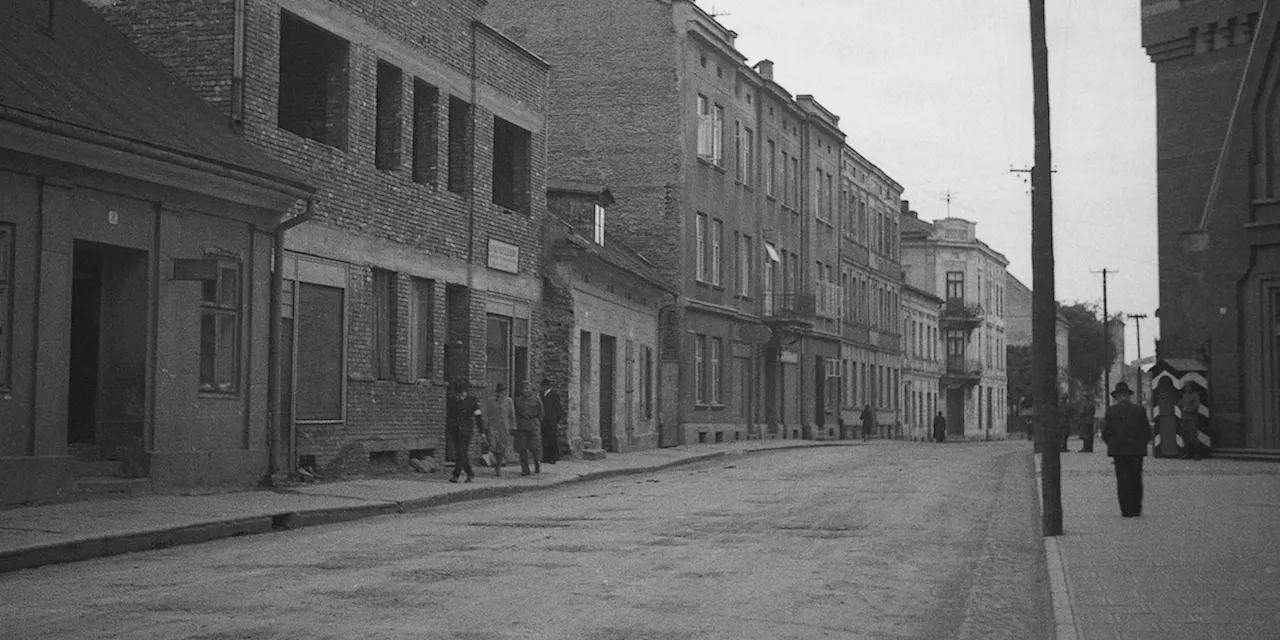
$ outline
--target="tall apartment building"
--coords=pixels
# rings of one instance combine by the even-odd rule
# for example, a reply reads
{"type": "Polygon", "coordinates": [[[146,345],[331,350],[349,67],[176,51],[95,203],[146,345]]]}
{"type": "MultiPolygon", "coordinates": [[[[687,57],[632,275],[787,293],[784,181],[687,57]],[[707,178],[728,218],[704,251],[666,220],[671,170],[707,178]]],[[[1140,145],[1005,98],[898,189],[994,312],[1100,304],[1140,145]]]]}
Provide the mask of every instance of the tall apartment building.
{"type": "Polygon", "coordinates": [[[920,441],[929,440],[933,417],[939,412],[943,376],[945,366],[940,339],[941,310],[945,302],[936,295],[909,285],[903,285],[903,325],[902,329],[903,343],[903,429],[905,438],[920,441]]]}
{"type": "Polygon", "coordinates": [[[668,399],[662,406],[663,444],[709,440],[717,431],[725,437],[831,437],[835,434],[844,365],[842,361],[840,207],[844,139],[837,118],[810,96],[794,96],[774,80],[772,63],[764,60],[752,67],[734,46],[736,35],[690,1],[598,0],[551,4],[532,0],[493,0],[487,11],[495,25],[554,64],[548,114],[550,159],[560,178],[609,185],[617,199],[608,219],[608,232],[658,264],[682,295],[663,315],[661,393],[668,399]]]}
{"type": "Polygon", "coordinates": [[[1003,439],[1006,435],[1006,341],[1004,321],[1007,259],[976,237],[976,223],[956,218],[947,218],[929,223],[909,213],[903,217],[902,248],[907,284],[932,293],[944,300],[941,316],[942,344],[945,361],[943,379],[948,435],[972,439],[1003,439]]]}
{"type": "Polygon", "coordinates": [[[548,65],[483,22],[483,3],[470,0],[268,0],[244,3],[142,0],[94,5],[138,45],[217,109],[245,141],[290,166],[319,188],[313,205],[287,234],[274,271],[282,279],[282,428],[273,435],[288,467],[311,466],[321,471],[404,463],[410,452],[445,454],[444,411],[447,383],[460,378],[478,387],[536,379],[540,368],[542,235],[546,198],[544,113],[548,65]]]}
{"type": "Polygon", "coordinates": [[[1159,280],[1160,293],[1158,359],[1180,360],[1178,368],[1207,370],[1212,446],[1280,449],[1280,308],[1280,140],[1280,106],[1275,97],[1280,78],[1280,52],[1277,48],[1278,11],[1275,3],[1258,0],[1224,0],[1198,3],[1143,0],[1142,41],[1155,67],[1157,109],[1159,280]]]}

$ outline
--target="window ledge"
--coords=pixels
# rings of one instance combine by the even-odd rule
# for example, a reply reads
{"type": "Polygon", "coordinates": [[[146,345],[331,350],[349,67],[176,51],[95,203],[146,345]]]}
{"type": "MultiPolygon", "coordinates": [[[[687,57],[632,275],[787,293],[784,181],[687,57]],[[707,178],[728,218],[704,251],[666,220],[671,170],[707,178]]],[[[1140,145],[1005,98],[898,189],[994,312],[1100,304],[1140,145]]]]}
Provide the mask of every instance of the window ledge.
{"type": "Polygon", "coordinates": [[[242,397],[239,391],[233,392],[221,392],[205,390],[198,390],[198,397],[202,399],[219,400],[238,400],[242,397]]]}
{"type": "Polygon", "coordinates": [[[724,411],[727,407],[726,405],[717,403],[713,403],[708,407],[713,411],[724,411]]]}
{"type": "Polygon", "coordinates": [[[718,172],[722,174],[727,174],[727,169],[723,165],[712,162],[711,167],[718,172]]]}

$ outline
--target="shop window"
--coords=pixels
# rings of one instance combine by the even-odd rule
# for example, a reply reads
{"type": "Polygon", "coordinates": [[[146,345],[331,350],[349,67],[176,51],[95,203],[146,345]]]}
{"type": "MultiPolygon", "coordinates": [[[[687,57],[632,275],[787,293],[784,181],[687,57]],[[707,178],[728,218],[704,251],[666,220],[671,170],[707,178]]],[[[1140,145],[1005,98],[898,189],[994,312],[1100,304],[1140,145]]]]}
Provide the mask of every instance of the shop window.
{"type": "Polygon", "coordinates": [[[14,245],[14,226],[0,223],[0,389],[10,389],[11,381],[12,315],[13,285],[12,281],[14,245]]]}
{"type": "Polygon", "coordinates": [[[471,164],[470,121],[472,108],[470,104],[456,97],[450,97],[449,107],[448,174],[447,186],[450,191],[461,194],[465,192],[467,175],[471,164]]]}
{"type": "Polygon", "coordinates": [[[200,391],[212,393],[233,394],[238,393],[238,332],[241,308],[240,291],[240,264],[233,262],[219,262],[216,279],[204,281],[202,286],[200,337],[200,391]]]}
{"type": "Polygon", "coordinates": [[[380,170],[393,170],[399,168],[401,161],[401,110],[403,90],[403,75],[400,69],[379,59],[377,64],[376,77],[375,138],[375,165],[380,170]]]}
{"type": "Polygon", "coordinates": [[[296,324],[297,328],[295,373],[297,418],[303,421],[337,421],[342,419],[344,332],[344,289],[303,282],[297,282],[296,324]]]}
{"type": "Polygon", "coordinates": [[[394,378],[395,337],[397,310],[397,299],[394,272],[374,268],[373,273],[373,333],[372,340],[373,344],[371,368],[375,378],[381,380],[390,380],[394,378]]]}
{"type": "Polygon", "coordinates": [[[348,59],[349,47],[347,42],[291,14],[282,12],[280,23],[278,127],[293,133],[334,147],[345,148],[347,140],[348,59]]]}
{"type": "Polygon", "coordinates": [[[492,174],[493,184],[492,202],[521,213],[530,213],[531,171],[531,136],[530,132],[500,118],[494,117],[492,174]]]}

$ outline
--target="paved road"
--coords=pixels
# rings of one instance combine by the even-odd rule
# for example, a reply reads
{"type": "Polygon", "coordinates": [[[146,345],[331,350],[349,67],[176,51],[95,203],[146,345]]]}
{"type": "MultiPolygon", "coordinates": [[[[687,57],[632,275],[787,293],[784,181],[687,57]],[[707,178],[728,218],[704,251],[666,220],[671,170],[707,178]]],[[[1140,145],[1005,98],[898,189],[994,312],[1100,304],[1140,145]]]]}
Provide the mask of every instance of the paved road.
{"type": "Polygon", "coordinates": [[[462,504],[410,516],[395,516],[0,575],[0,636],[17,638],[363,638],[663,640],[829,638],[1006,638],[1024,640],[1048,637],[1050,609],[1026,443],[936,445],[882,442],[874,445],[774,452],[504,499],[462,504]]]}

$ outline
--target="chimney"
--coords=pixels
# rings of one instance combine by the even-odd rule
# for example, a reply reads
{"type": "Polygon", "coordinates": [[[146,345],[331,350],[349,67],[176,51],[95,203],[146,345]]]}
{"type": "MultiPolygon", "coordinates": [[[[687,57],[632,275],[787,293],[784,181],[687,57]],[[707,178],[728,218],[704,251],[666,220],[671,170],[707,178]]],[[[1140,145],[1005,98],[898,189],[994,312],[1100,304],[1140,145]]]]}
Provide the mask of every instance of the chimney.
{"type": "Polygon", "coordinates": [[[770,60],[766,59],[758,62],[756,68],[759,74],[766,80],[773,80],[773,73],[774,63],[770,60]]]}
{"type": "Polygon", "coordinates": [[[903,199],[900,202],[900,212],[905,215],[910,213],[910,209],[909,204],[909,200],[903,199]]]}

